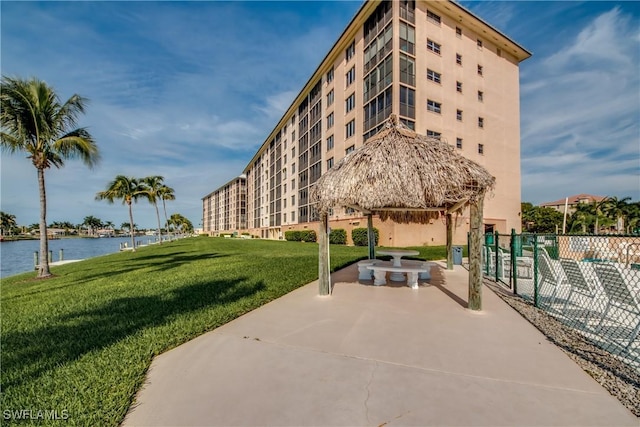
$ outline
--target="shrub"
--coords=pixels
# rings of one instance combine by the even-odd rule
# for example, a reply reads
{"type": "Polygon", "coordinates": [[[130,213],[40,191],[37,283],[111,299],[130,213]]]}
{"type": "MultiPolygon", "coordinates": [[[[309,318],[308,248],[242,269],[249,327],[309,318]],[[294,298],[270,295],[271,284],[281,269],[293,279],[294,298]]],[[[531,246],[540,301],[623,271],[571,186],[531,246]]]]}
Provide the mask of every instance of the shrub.
{"type": "MultiPolygon", "coordinates": [[[[352,230],[351,236],[355,246],[368,246],[367,232],[368,228],[356,228],[352,230]]],[[[374,236],[375,236],[374,241],[376,247],[379,242],[379,232],[377,228],[373,228],[374,236]]]]}
{"type": "Polygon", "coordinates": [[[291,231],[285,231],[285,239],[288,241],[301,241],[300,231],[298,230],[293,230],[291,231]]]}
{"type": "Polygon", "coordinates": [[[301,231],[300,232],[300,240],[304,242],[316,242],[317,240],[317,236],[315,231],[313,230],[303,230],[301,231]]]}
{"type": "Polygon", "coordinates": [[[329,243],[332,244],[339,244],[343,245],[346,244],[347,236],[346,231],[343,229],[332,229],[330,234],[329,237],[329,243]]]}

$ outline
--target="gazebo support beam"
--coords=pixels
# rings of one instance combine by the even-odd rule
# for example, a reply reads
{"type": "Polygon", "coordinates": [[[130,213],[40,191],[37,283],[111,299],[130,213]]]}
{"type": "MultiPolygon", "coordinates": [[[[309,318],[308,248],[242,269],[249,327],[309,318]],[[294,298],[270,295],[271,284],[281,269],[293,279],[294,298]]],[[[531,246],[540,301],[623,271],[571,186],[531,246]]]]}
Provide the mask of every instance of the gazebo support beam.
{"type": "Polygon", "coordinates": [[[368,259],[375,259],[375,234],[373,230],[373,223],[372,214],[368,212],[367,216],[368,238],[368,259]]]}
{"type": "Polygon", "coordinates": [[[321,213],[320,227],[318,239],[319,243],[319,295],[330,295],[330,277],[329,256],[328,227],[329,223],[328,218],[328,213],[321,213]]]}
{"type": "Polygon", "coordinates": [[[481,264],[482,241],[483,231],[483,212],[484,192],[478,196],[478,200],[470,204],[470,210],[469,267],[469,285],[468,308],[472,310],[482,310],[482,282],[483,278],[481,264]]]}
{"type": "Polygon", "coordinates": [[[446,217],[446,239],[447,261],[447,270],[453,270],[453,250],[452,252],[453,246],[453,227],[452,214],[447,212],[446,217]]]}

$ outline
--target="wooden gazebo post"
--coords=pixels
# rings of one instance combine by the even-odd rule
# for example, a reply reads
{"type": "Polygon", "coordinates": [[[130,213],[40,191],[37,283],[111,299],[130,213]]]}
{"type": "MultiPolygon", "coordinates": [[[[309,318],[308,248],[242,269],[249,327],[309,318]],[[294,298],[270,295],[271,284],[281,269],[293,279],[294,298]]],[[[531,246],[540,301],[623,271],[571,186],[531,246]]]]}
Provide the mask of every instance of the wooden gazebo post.
{"type": "Polygon", "coordinates": [[[453,254],[452,250],[453,236],[453,228],[452,215],[449,211],[446,214],[446,240],[447,262],[447,270],[453,270],[453,254]]]}
{"type": "Polygon", "coordinates": [[[469,251],[469,285],[468,308],[472,310],[482,310],[482,265],[481,254],[482,250],[483,222],[483,212],[484,192],[478,195],[476,200],[472,200],[470,206],[470,236],[469,240],[470,244],[469,251]]]}
{"type": "Polygon", "coordinates": [[[375,234],[373,231],[373,223],[372,214],[370,211],[367,215],[367,224],[368,230],[367,234],[368,238],[368,259],[375,259],[375,234]]]}
{"type": "Polygon", "coordinates": [[[329,229],[328,213],[326,212],[321,213],[320,226],[318,238],[319,244],[319,295],[330,295],[330,278],[329,255],[329,244],[328,233],[329,229]]]}

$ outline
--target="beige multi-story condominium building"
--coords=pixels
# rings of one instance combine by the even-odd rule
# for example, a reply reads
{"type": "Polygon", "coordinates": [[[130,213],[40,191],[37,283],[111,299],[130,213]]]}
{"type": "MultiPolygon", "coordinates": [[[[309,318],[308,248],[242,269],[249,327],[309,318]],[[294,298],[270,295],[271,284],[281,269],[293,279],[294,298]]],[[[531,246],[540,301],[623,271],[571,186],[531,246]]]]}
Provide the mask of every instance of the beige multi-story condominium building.
{"type": "MultiPolygon", "coordinates": [[[[287,230],[317,228],[318,215],[309,199],[309,192],[318,178],[342,158],[380,131],[391,114],[396,114],[406,126],[420,133],[445,139],[465,156],[484,166],[496,179],[495,191],[485,201],[484,220],[486,230],[506,232],[513,228],[520,232],[520,160],[519,63],[529,57],[530,53],[495,28],[453,1],[367,1],[361,7],[244,170],[247,182],[247,227],[250,233],[265,238],[282,238],[287,230]]],[[[376,219],[374,225],[380,230],[380,245],[395,246],[441,244],[445,242],[445,228],[443,220],[426,226],[393,224],[376,219]]],[[[345,228],[349,236],[351,228],[367,226],[360,213],[336,207],[330,219],[332,228],[345,228]]],[[[466,242],[467,213],[457,218],[456,243],[466,242]]]]}
{"type": "Polygon", "coordinates": [[[246,215],[246,177],[241,175],[217,189],[203,198],[203,231],[216,236],[222,232],[231,232],[235,231],[246,230],[247,226],[246,215]]]}

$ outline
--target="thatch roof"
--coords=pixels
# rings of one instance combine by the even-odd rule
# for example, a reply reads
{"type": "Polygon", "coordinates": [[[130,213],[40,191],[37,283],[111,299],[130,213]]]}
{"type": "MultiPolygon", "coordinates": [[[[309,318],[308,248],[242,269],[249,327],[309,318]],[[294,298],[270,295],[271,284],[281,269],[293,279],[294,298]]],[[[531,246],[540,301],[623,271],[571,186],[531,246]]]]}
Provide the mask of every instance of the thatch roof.
{"type": "Polygon", "coordinates": [[[310,195],[319,212],[323,213],[334,207],[350,207],[379,214],[382,220],[391,219],[400,223],[418,222],[425,223],[430,219],[437,218],[441,211],[458,211],[493,188],[496,179],[482,166],[464,157],[445,141],[418,134],[402,125],[393,114],[388,121],[385,128],[366,142],[363,146],[349,154],[318,180],[310,195]]]}

